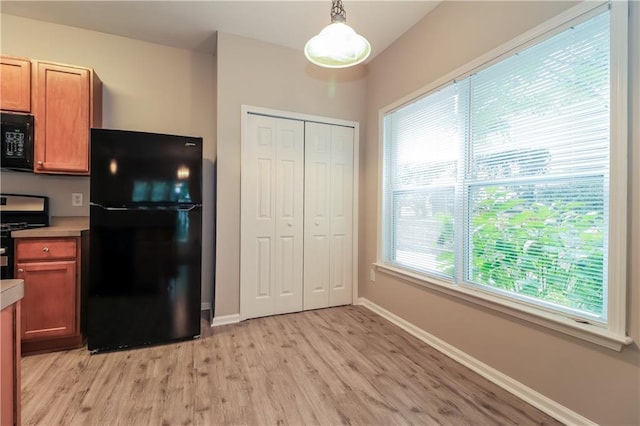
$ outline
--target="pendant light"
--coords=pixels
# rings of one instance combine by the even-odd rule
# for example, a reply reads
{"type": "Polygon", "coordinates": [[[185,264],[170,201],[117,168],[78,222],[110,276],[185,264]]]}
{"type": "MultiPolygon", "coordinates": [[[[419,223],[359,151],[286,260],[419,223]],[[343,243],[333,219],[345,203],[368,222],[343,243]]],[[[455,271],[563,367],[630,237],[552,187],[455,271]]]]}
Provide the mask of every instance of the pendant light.
{"type": "Polygon", "coordinates": [[[355,65],[361,63],[369,56],[371,49],[369,42],[346,24],[346,14],[341,0],[332,0],[331,17],[331,23],[327,26],[317,35],[309,40],[306,44],[304,50],[305,55],[309,61],[319,66],[330,68],[343,68],[355,65]]]}

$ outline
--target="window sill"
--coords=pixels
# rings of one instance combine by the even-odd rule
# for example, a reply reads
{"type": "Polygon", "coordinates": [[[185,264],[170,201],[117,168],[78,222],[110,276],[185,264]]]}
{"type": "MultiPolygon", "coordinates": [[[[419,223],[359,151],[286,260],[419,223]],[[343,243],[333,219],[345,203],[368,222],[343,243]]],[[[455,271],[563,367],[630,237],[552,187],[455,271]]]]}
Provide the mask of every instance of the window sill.
{"type": "Polygon", "coordinates": [[[515,303],[486,293],[463,287],[455,287],[443,282],[429,278],[381,263],[374,263],[377,270],[393,277],[477,304],[562,333],[620,352],[623,346],[631,344],[633,340],[627,336],[614,334],[602,327],[591,324],[579,322],[561,315],[537,310],[531,307],[515,303]]]}

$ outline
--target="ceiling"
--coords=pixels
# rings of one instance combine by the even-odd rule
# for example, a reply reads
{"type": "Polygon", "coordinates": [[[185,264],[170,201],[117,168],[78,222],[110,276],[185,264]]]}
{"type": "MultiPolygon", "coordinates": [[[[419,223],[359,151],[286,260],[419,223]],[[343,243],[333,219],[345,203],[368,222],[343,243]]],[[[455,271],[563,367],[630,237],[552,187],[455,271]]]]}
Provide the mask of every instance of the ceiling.
{"type": "MultiPolygon", "coordinates": [[[[76,27],[197,51],[215,53],[216,32],[221,31],[292,48],[302,50],[307,40],[316,34],[330,22],[331,0],[267,1],[247,1],[243,0],[221,1],[95,1],[88,0],[68,1],[15,1],[1,0],[0,7],[2,13],[76,27]]],[[[434,0],[398,0],[388,1],[366,0],[342,0],[347,16],[347,23],[369,40],[372,46],[371,59],[381,52],[440,3],[434,0]]]]}

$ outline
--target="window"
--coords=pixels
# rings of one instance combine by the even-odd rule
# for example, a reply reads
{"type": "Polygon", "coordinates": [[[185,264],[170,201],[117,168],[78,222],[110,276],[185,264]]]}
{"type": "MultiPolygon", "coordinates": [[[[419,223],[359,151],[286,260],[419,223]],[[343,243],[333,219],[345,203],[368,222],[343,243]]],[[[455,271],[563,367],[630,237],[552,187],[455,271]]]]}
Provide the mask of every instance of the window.
{"type": "Polygon", "coordinates": [[[627,124],[617,114],[612,66],[622,67],[612,46],[612,12],[607,4],[594,9],[511,54],[442,85],[421,97],[384,114],[383,155],[383,182],[381,266],[408,273],[450,288],[480,294],[537,312],[550,313],[608,330],[615,334],[624,334],[624,312],[611,313],[610,293],[618,303],[625,282],[612,282],[610,268],[624,268],[625,263],[613,259],[610,244],[619,248],[624,235],[612,223],[611,210],[626,210],[626,193],[612,196],[613,182],[626,181],[626,165],[615,152],[626,145],[626,135],[613,136],[617,123],[627,124]]]}

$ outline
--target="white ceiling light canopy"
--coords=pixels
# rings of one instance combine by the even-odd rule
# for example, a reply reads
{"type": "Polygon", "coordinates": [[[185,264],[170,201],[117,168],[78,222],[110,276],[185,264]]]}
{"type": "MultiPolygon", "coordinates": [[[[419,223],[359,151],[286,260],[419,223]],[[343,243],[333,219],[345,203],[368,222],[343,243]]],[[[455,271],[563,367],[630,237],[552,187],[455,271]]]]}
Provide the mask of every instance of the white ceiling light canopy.
{"type": "Polygon", "coordinates": [[[305,55],[309,61],[319,66],[330,68],[344,68],[356,65],[366,60],[371,52],[371,47],[368,41],[362,36],[358,34],[350,27],[346,23],[346,14],[341,0],[332,0],[331,17],[331,23],[327,26],[317,35],[309,40],[306,44],[304,50],[305,55]]]}

